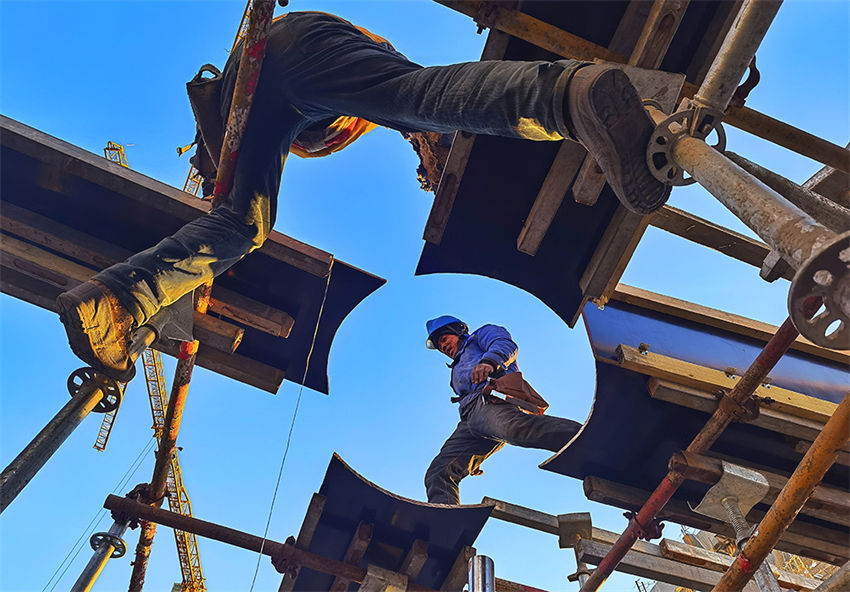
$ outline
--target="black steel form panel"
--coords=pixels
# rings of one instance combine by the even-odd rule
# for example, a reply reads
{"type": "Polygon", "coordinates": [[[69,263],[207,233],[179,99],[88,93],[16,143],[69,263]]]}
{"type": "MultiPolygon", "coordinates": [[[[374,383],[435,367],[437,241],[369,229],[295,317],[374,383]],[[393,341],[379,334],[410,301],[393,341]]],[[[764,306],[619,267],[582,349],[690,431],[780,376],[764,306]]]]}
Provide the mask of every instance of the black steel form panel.
{"type": "MultiPolygon", "coordinates": [[[[186,204],[187,194],[140,174],[109,163],[103,158],[0,115],[0,161],[3,173],[0,177],[0,203],[14,204],[128,251],[136,252],[151,246],[203,212],[196,206],[186,204]],[[96,182],[77,175],[80,169],[92,170],[92,163],[106,169],[95,171],[96,182]]],[[[272,237],[262,248],[249,255],[216,280],[216,284],[287,313],[296,320],[288,338],[276,337],[248,326],[236,353],[286,372],[287,380],[301,383],[327,280],[271,256],[269,251],[276,239],[272,237]]],[[[328,392],[327,367],[328,355],[335,333],[345,317],[366,297],[386,282],[382,279],[336,259],[334,266],[305,385],[321,392],[328,392]]],[[[279,205],[281,214],[285,216],[284,202],[279,205]]]]}
{"type": "MultiPolygon", "coordinates": [[[[398,572],[408,551],[417,539],[429,543],[428,557],[415,583],[432,588],[439,589],[463,547],[472,545],[483,527],[492,510],[492,505],[475,505],[453,506],[433,505],[396,496],[365,479],[348,466],[338,455],[334,454],[330,462],[319,493],[326,497],[322,513],[307,550],[342,561],[361,520],[374,526],[372,539],[359,566],[365,568],[370,564],[398,572]]],[[[328,590],[335,578],[303,567],[295,583],[295,591],[310,592],[328,590]]]]}
{"type": "MultiPolygon", "coordinates": [[[[560,144],[478,136],[472,149],[440,244],[425,243],[416,271],[417,275],[436,273],[470,273],[500,280],[529,292],[547,305],[569,325],[577,317],[584,298],[578,283],[617,207],[617,198],[606,184],[595,206],[591,207],[575,203],[569,190],[536,255],[531,257],[517,250],[516,241],[560,144]]],[[[526,0],[521,5],[521,11],[602,46],[609,44],[628,5],[626,1],[594,2],[554,2],[526,0]]],[[[713,56],[700,51],[700,45],[713,21],[736,7],[734,2],[697,2],[690,4],[661,68],[671,72],[690,72],[710,62],[713,56]]],[[[522,40],[511,37],[504,58],[511,60],[553,60],[562,58],[522,40]]]]}

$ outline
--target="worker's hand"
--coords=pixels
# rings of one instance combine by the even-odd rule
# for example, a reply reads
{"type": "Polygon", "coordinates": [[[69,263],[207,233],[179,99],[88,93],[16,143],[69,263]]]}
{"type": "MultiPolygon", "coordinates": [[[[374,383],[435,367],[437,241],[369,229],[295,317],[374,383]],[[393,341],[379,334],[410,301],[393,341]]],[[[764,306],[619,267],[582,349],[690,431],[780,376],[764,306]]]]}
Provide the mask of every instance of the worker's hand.
{"type": "Polygon", "coordinates": [[[473,368],[470,375],[472,383],[477,384],[486,381],[489,376],[493,371],[493,367],[489,364],[485,363],[480,363],[473,368]]]}

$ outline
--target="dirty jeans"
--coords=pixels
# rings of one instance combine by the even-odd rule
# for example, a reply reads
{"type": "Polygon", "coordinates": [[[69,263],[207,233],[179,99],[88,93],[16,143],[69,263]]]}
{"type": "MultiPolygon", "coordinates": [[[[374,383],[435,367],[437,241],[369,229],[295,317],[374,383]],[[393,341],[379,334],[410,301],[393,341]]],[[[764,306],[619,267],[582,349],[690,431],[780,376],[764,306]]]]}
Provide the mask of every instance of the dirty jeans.
{"type": "MultiPolygon", "coordinates": [[[[560,140],[569,135],[570,122],[564,105],[565,89],[573,73],[583,64],[575,61],[537,62],[485,61],[426,68],[411,62],[388,45],[374,42],[350,24],[333,16],[315,13],[291,13],[272,24],[265,58],[235,170],[232,188],[222,207],[189,223],[153,247],[101,272],[95,277],[110,288],[141,325],[158,310],[222,272],[263,244],[275,221],[280,178],[291,143],[303,129],[348,114],[400,131],[466,132],[539,140],[560,140]]],[[[224,70],[222,116],[226,121],[241,52],[237,46],[224,70]]],[[[332,182],[344,185],[344,178],[332,182]]]]}
{"type": "Polygon", "coordinates": [[[428,502],[455,505],[460,504],[458,486],[460,481],[467,476],[477,474],[483,461],[506,444],[529,448],[543,449],[558,452],[580,430],[581,424],[567,419],[543,415],[528,415],[515,406],[501,401],[489,395],[481,395],[470,407],[429,467],[424,478],[428,502]]]}

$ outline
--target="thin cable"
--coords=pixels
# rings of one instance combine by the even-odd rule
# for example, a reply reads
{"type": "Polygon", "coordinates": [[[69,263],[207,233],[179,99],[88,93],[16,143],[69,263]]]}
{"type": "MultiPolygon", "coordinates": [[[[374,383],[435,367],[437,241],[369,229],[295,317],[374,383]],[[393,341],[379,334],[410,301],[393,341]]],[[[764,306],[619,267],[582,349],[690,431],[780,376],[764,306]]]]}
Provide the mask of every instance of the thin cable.
{"type": "Polygon", "coordinates": [[[331,258],[325,288],[311,342],[305,364],[305,368],[300,387],[288,434],[282,460],[280,464],[279,471],[270,507],[254,574],[249,592],[252,592],[256,581],[264,547],[266,541],[283,471],[284,466],[288,453],[296,419],[299,408],[312,354],[314,349],[316,339],[330,283],[333,266],[335,259],[331,258]]]}
{"type": "MultiPolygon", "coordinates": [[[[54,590],[58,583],[63,577],[83,547],[82,543],[85,539],[86,535],[91,531],[93,527],[101,521],[106,511],[105,509],[100,509],[95,514],[58,566],[42,589],[42,592],[44,592],[67,561],[67,564],[62,572],[50,588],[50,592],[54,590]]],[[[154,442],[152,438],[143,448],[137,456],[131,463],[127,470],[111,492],[115,493],[122,489],[139,468],[144,457],[150,450],[154,442]]]]}

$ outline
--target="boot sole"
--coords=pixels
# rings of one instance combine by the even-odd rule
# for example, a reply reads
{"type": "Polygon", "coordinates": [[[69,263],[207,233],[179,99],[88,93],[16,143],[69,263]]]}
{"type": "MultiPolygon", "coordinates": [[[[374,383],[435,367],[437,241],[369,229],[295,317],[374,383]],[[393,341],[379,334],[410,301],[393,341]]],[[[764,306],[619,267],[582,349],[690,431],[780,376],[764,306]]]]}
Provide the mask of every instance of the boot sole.
{"type": "Polygon", "coordinates": [[[121,382],[127,382],[135,376],[135,367],[130,362],[126,351],[121,352],[119,359],[123,357],[125,368],[120,368],[120,361],[113,364],[103,362],[97,354],[96,349],[117,349],[113,353],[120,351],[120,346],[116,344],[108,344],[97,329],[93,332],[86,328],[97,326],[94,316],[95,311],[93,307],[90,315],[81,314],[81,307],[88,306],[86,303],[78,301],[66,292],[58,296],[56,301],[60,319],[65,328],[70,346],[75,355],[95,369],[121,382]]]}
{"type": "Polygon", "coordinates": [[[672,189],[655,178],[650,171],[646,162],[646,150],[655,126],[642,104],[627,75],[617,68],[611,68],[603,71],[593,78],[585,79],[577,76],[572,83],[587,87],[576,89],[577,103],[574,107],[578,115],[573,123],[581,140],[596,159],[608,182],[626,208],[638,214],[645,215],[657,211],[667,200],[672,189]]]}

